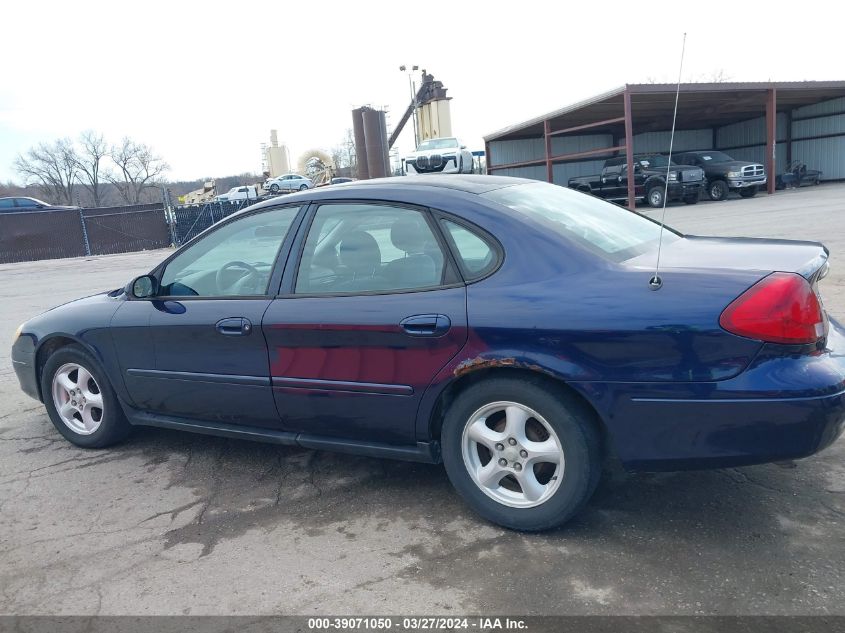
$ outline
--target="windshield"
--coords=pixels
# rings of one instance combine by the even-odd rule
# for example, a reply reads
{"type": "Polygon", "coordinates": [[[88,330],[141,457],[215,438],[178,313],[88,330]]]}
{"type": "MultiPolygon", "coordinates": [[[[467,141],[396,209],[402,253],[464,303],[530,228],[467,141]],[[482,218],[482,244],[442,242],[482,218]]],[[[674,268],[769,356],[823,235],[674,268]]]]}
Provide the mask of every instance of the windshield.
{"type": "MultiPolygon", "coordinates": [[[[595,253],[617,263],[646,252],[656,247],[660,232],[659,224],[621,207],[560,186],[540,182],[503,188],[481,194],[481,196],[502,204],[538,222],[550,230],[585,247],[595,253]]],[[[663,239],[666,244],[680,239],[679,235],[667,226],[663,239]]]]}
{"type": "Polygon", "coordinates": [[[417,151],[440,149],[455,148],[459,146],[456,138],[441,138],[439,139],[432,139],[426,140],[420,143],[417,148],[417,151]]]}
{"type": "Polygon", "coordinates": [[[723,152],[717,151],[710,151],[708,152],[702,152],[697,154],[699,158],[706,162],[711,162],[715,163],[722,162],[730,162],[734,160],[733,158],[723,152]]]}
{"type": "Polygon", "coordinates": [[[659,155],[649,155],[647,156],[637,157],[636,161],[644,168],[665,168],[671,165],[676,165],[675,161],[670,161],[667,156],[659,155]]]}

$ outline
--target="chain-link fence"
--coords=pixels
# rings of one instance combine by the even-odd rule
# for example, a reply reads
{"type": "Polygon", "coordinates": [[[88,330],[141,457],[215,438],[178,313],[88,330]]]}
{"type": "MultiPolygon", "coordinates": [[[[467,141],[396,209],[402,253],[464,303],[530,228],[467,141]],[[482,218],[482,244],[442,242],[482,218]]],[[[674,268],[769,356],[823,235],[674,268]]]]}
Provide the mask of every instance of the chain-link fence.
{"type": "Polygon", "coordinates": [[[254,203],[254,200],[235,200],[219,202],[209,202],[201,204],[177,206],[172,209],[171,230],[173,243],[178,246],[185,243],[220,220],[254,203]]]}
{"type": "Polygon", "coordinates": [[[161,203],[145,204],[119,207],[0,213],[0,263],[120,253],[182,245],[215,223],[256,201],[239,200],[179,206],[168,209],[161,203]]]}
{"type": "Polygon", "coordinates": [[[2,263],[117,253],[166,247],[171,243],[163,205],[159,203],[118,207],[6,213],[0,214],[0,259],[2,263]]]}

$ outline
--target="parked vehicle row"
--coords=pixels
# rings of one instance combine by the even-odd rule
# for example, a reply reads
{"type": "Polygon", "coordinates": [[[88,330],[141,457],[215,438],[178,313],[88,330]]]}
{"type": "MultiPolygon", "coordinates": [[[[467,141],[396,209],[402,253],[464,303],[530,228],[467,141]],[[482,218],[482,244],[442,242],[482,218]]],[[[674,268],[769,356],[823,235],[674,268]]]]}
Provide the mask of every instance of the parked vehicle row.
{"type": "MultiPolygon", "coordinates": [[[[704,183],[704,171],[699,168],[686,165],[680,165],[659,154],[634,156],[634,167],[635,196],[637,200],[647,202],[650,206],[658,208],[663,206],[668,173],[668,201],[681,200],[688,204],[694,204],[698,202],[704,183]]],[[[601,173],[596,175],[569,179],[569,187],[611,201],[627,200],[628,165],[624,156],[606,160],[601,173]]]]}
{"type": "MultiPolygon", "coordinates": [[[[767,182],[765,167],[757,163],[735,160],[722,151],[691,151],[674,154],[671,159],[663,154],[644,154],[634,156],[634,173],[635,199],[656,208],[663,207],[664,197],[668,195],[668,201],[682,201],[688,204],[695,204],[703,194],[713,201],[725,200],[730,192],[736,192],[743,197],[753,197],[767,182]]],[[[601,174],[570,178],[568,187],[611,201],[627,201],[628,165],[625,157],[615,157],[605,161],[601,174]]]]}

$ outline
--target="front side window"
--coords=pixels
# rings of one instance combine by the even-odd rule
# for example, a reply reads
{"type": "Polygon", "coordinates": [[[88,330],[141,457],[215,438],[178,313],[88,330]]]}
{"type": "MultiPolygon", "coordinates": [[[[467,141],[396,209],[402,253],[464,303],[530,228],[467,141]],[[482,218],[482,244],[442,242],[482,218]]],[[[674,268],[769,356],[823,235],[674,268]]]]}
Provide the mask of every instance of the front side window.
{"type": "Polygon", "coordinates": [[[233,221],[207,235],[184,250],[168,263],[161,280],[159,296],[262,296],[266,294],[274,262],[282,243],[300,207],[287,207],[249,215],[233,221]]]}
{"type": "MultiPolygon", "coordinates": [[[[534,220],[544,227],[599,255],[616,262],[620,262],[656,248],[660,233],[660,225],[636,213],[596,198],[579,193],[565,187],[544,183],[533,183],[506,187],[487,192],[481,196],[502,204],[534,220]]],[[[681,238],[667,226],[663,239],[666,244],[681,238]]]]}
{"type": "Polygon", "coordinates": [[[400,291],[435,287],[442,284],[445,259],[441,248],[423,213],[412,209],[372,204],[333,204],[321,206],[317,211],[307,237],[296,281],[296,293],[323,294],[400,291]]]}

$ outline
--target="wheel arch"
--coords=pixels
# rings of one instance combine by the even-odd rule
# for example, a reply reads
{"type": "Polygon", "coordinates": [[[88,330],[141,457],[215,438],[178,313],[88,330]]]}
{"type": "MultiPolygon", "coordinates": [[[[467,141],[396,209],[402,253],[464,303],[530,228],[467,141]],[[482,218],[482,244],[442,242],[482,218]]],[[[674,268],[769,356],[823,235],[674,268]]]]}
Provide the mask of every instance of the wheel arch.
{"type": "Polygon", "coordinates": [[[537,367],[521,367],[510,365],[504,365],[500,362],[491,361],[484,365],[455,377],[440,391],[429,415],[427,432],[429,440],[439,441],[445,413],[452,401],[462,392],[473,385],[485,380],[493,378],[528,379],[534,382],[539,382],[552,391],[569,394],[580,409],[579,413],[591,422],[598,432],[603,455],[608,456],[614,454],[612,439],[607,426],[597,408],[580,392],[563,379],[537,367]]]}
{"type": "Polygon", "coordinates": [[[36,380],[39,396],[42,402],[44,398],[41,387],[41,380],[44,367],[49,357],[59,350],[69,346],[76,346],[80,347],[100,362],[99,356],[91,346],[86,344],[81,340],[67,333],[55,333],[41,339],[36,347],[35,358],[35,362],[36,380]]]}

